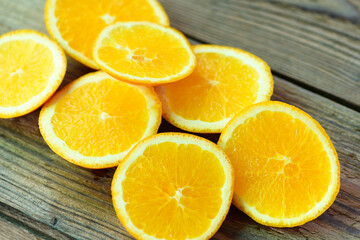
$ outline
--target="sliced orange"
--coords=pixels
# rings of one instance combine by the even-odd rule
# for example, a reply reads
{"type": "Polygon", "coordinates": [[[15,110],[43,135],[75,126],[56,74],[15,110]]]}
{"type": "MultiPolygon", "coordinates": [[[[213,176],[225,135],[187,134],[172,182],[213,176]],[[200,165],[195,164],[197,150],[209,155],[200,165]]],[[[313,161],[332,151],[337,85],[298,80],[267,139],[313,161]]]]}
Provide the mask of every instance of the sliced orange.
{"type": "Polygon", "coordinates": [[[221,134],[218,144],[228,155],[234,168],[235,178],[234,196],[233,203],[257,222],[265,225],[277,227],[292,227],[301,225],[321,215],[334,201],[339,190],[340,182],[340,172],[339,163],[336,151],[330,139],[320,124],[304,112],[297,108],[281,102],[269,101],[253,105],[245,109],[238,115],[232,119],[221,134]]]}
{"type": "Polygon", "coordinates": [[[88,168],[104,168],[116,166],[136,143],[146,137],[156,133],[161,120],[161,104],[154,91],[151,87],[131,85],[114,79],[105,73],[101,72],[95,72],[86,75],[72,82],[60,91],[44,105],[40,113],[39,124],[41,133],[45,140],[53,151],[70,162],[88,168]]]}
{"type": "Polygon", "coordinates": [[[233,172],[232,167],[226,155],[213,143],[207,140],[193,135],[181,133],[163,133],[147,138],[136,145],[126,157],[124,161],[117,169],[112,182],[112,194],[114,207],[119,218],[127,230],[137,239],[209,239],[218,229],[225,218],[231,203],[233,188],[233,172]]]}
{"type": "Polygon", "coordinates": [[[190,132],[207,133],[220,133],[231,118],[245,107],[255,103],[270,100],[273,89],[273,81],[270,69],[265,62],[252,54],[242,50],[228,47],[212,45],[198,45],[193,47],[197,58],[197,66],[191,75],[180,81],[162,86],[157,87],[156,90],[163,104],[163,115],[165,119],[177,127],[190,132]]]}
{"type": "Polygon", "coordinates": [[[17,30],[5,34],[0,37],[0,118],[10,118],[24,115],[38,108],[56,91],[63,79],[66,69],[66,58],[64,53],[58,44],[43,34],[32,30],[17,30]]]}
{"type": "Polygon", "coordinates": [[[152,85],[162,84],[179,80],[185,77],[191,73],[195,67],[195,56],[186,38],[179,32],[175,29],[148,22],[133,22],[121,23],[119,22],[104,29],[98,37],[95,44],[93,55],[96,62],[102,70],[115,77],[132,83],[152,85]]]}
{"type": "Polygon", "coordinates": [[[98,69],[98,67],[92,58],[92,53],[93,41],[103,28],[113,23],[120,21],[149,21],[165,25],[169,25],[169,20],[165,11],[157,0],[67,0],[47,0],[45,11],[45,20],[46,26],[49,32],[60,44],[71,57],[91,68],[98,69]]]}

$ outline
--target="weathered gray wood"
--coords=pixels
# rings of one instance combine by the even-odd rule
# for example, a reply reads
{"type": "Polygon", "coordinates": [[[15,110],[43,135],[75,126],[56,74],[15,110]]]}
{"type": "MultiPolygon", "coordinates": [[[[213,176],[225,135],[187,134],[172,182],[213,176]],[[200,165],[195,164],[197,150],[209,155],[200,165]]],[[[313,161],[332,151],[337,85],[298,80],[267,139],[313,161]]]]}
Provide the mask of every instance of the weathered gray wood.
{"type": "Polygon", "coordinates": [[[204,42],[239,47],[249,51],[266,60],[275,72],[287,77],[291,80],[332,96],[336,99],[341,99],[351,107],[360,110],[360,9],[358,0],[329,0],[323,1],[301,0],[272,0],[268,1],[262,0],[188,0],[182,1],[176,0],[160,0],[170,17],[171,24],[189,36],[204,42]]]}
{"type": "MultiPolygon", "coordinates": [[[[80,239],[131,239],[130,235],[125,231],[116,217],[111,203],[110,184],[114,169],[102,170],[89,170],[70,164],[53,153],[47,146],[41,137],[37,124],[38,110],[23,117],[0,121],[0,231],[8,232],[15,227],[19,228],[20,236],[28,236],[28,240],[34,236],[45,239],[49,237],[61,240],[59,236],[80,239]],[[15,221],[22,223],[24,227],[16,226],[15,221]],[[20,214],[14,214],[13,208],[20,214]],[[14,216],[10,221],[9,216],[14,216]],[[8,206],[5,210],[2,206],[8,206]]],[[[341,190],[333,206],[317,219],[300,227],[287,229],[271,228],[257,224],[236,208],[232,207],[224,223],[214,238],[223,239],[359,239],[360,233],[360,128],[359,124],[360,114],[335,102],[304,89],[280,78],[276,77],[274,98],[298,106],[310,114],[321,123],[331,137],[338,152],[341,164],[341,190]]],[[[44,0],[0,0],[0,33],[22,28],[32,28],[46,33],[43,21],[44,0]]],[[[70,59],[66,76],[63,85],[88,72],[89,69],[70,59]]],[[[164,121],[160,131],[175,131],[176,129],[164,121]]],[[[203,135],[213,141],[217,140],[218,135],[203,135]]],[[[354,34],[350,30],[342,29],[343,33],[354,34]]],[[[13,235],[13,239],[19,235],[13,235]]]]}
{"type": "Polygon", "coordinates": [[[0,240],[8,240],[10,236],[15,239],[22,240],[36,240],[36,236],[26,231],[27,230],[20,229],[16,226],[12,225],[11,223],[0,218],[0,224],[1,228],[0,235],[0,240]]]}
{"type": "MultiPolygon", "coordinates": [[[[73,238],[51,227],[46,224],[40,222],[33,219],[21,212],[5,204],[0,202],[0,240],[7,240],[11,239],[18,240],[24,239],[28,240],[33,239],[44,239],[69,240],[73,240],[73,238]]],[[[57,219],[53,217],[52,221],[52,225],[55,225],[57,223],[57,219]]]]}
{"type": "Polygon", "coordinates": [[[92,171],[69,164],[51,152],[41,138],[36,124],[38,115],[38,111],[27,116],[26,124],[21,127],[22,123],[14,119],[13,125],[0,126],[0,197],[0,201],[14,208],[75,238],[82,239],[94,239],[94,237],[104,239],[128,239],[127,234],[120,226],[112,207],[110,193],[110,183],[113,169],[101,171],[92,171]],[[22,135],[21,132],[27,132],[27,136],[22,135]],[[30,122],[32,131],[28,131],[30,122]],[[15,132],[16,127],[20,132],[15,132]]]}

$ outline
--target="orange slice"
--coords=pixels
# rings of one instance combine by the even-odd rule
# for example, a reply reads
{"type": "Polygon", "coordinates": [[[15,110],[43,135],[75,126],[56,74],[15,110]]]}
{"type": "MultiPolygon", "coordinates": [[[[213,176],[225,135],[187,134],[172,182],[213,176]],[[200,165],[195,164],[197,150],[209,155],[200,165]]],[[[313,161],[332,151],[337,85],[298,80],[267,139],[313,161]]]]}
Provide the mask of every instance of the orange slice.
{"type": "Polygon", "coordinates": [[[38,108],[54,93],[61,83],[65,74],[66,68],[66,58],[64,53],[59,46],[45,35],[36,31],[30,30],[17,30],[5,34],[0,37],[0,118],[10,118],[24,115],[38,108]]]}
{"type": "Polygon", "coordinates": [[[218,144],[228,155],[234,168],[235,176],[234,198],[233,203],[257,222],[265,225],[277,227],[292,227],[301,225],[321,215],[334,201],[339,190],[340,182],[340,172],[339,163],[336,151],[330,139],[322,127],[306,113],[295,107],[281,102],[269,101],[253,105],[245,109],[238,115],[232,119],[221,134],[218,144]]]}
{"type": "Polygon", "coordinates": [[[221,46],[209,45],[196,45],[194,49],[197,59],[197,66],[191,75],[180,81],[162,86],[157,87],[156,90],[163,104],[163,115],[165,119],[177,127],[190,132],[207,133],[220,133],[231,118],[245,107],[255,103],[270,100],[273,89],[273,81],[270,69],[265,62],[252,54],[239,49],[221,46]]]}
{"type": "Polygon", "coordinates": [[[165,133],[152,136],[142,141],[134,147],[126,157],[123,163],[117,169],[112,182],[112,194],[114,207],[119,218],[127,230],[137,239],[208,239],[218,230],[228,211],[231,203],[233,188],[233,171],[227,156],[213,143],[207,140],[193,135],[181,133],[165,133]]]}
{"type": "Polygon", "coordinates": [[[148,22],[130,22],[126,23],[117,23],[108,27],[103,30],[97,39],[93,53],[94,59],[101,69],[116,78],[134,83],[141,84],[153,85],[171,82],[179,80],[185,77],[191,73],[195,66],[195,56],[186,38],[179,32],[175,29],[148,22]]]}
{"type": "Polygon", "coordinates": [[[152,88],[148,87],[131,85],[117,80],[102,72],[94,72],[86,75],[72,82],[56,94],[50,101],[45,104],[40,113],[39,124],[41,133],[45,140],[53,151],[70,162],[88,168],[104,168],[116,166],[137,142],[146,137],[156,133],[161,120],[161,104],[152,88]]]}
{"type": "Polygon", "coordinates": [[[169,25],[169,20],[164,10],[157,0],[67,0],[47,0],[45,11],[45,20],[46,26],[49,32],[60,44],[71,57],[91,68],[98,69],[98,67],[92,58],[92,53],[93,41],[103,28],[113,23],[120,21],[148,21],[166,25],[169,25]]]}

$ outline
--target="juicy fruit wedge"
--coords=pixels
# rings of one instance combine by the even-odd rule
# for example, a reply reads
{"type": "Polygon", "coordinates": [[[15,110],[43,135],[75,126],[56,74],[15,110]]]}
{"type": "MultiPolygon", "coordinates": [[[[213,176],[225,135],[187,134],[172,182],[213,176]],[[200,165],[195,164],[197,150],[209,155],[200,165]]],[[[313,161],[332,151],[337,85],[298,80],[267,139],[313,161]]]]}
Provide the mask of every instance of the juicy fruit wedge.
{"type": "Polygon", "coordinates": [[[197,65],[192,74],[180,81],[162,86],[157,87],[156,90],[163,104],[163,110],[164,118],[174,125],[186,131],[205,133],[220,133],[228,122],[233,116],[244,108],[255,103],[270,100],[273,89],[273,81],[270,69],[264,61],[249,53],[242,50],[228,47],[209,45],[198,45],[193,47],[197,58],[197,65]]]}
{"type": "Polygon", "coordinates": [[[165,25],[169,25],[169,21],[167,15],[157,0],[67,0],[47,0],[45,11],[45,18],[46,26],[49,32],[60,44],[70,56],[91,68],[98,69],[98,67],[92,58],[92,52],[93,42],[102,29],[111,24],[120,21],[147,21],[165,25]]]}
{"type": "Polygon", "coordinates": [[[334,201],[339,190],[340,182],[340,170],[337,154],[327,134],[319,124],[307,114],[299,109],[281,102],[268,101],[248,107],[228,123],[221,135],[218,144],[228,155],[234,168],[235,182],[233,203],[256,221],[265,225],[279,227],[291,227],[301,225],[321,215],[334,201]]]}
{"type": "Polygon", "coordinates": [[[175,29],[148,22],[129,22],[127,23],[117,23],[108,27],[103,30],[97,39],[94,50],[94,59],[101,69],[116,78],[130,82],[140,84],[154,85],[176,81],[183,78],[191,73],[195,66],[195,56],[186,38],[179,32],[175,29]]]}
{"type": "Polygon", "coordinates": [[[117,80],[102,72],[94,72],[86,75],[69,84],[55,95],[50,101],[45,104],[40,113],[39,122],[40,130],[45,140],[53,151],[65,159],[77,165],[89,168],[104,168],[116,166],[136,143],[146,137],[156,133],[161,120],[161,104],[152,88],[148,87],[131,85],[117,80]]]}
{"type": "Polygon", "coordinates": [[[8,118],[22,116],[34,110],[40,106],[56,91],[63,79],[66,69],[66,61],[65,54],[59,46],[45,35],[32,30],[17,30],[0,36],[0,118],[8,118]]]}
{"type": "Polygon", "coordinates": [[[118,216],[122,223],[131,234],[138,239],[208,239],[217,231],[224,219],[230,206],[233,188],[233,173],[231,165],[227,157],[216,145],[209,141],[193,135],[180,133],[165,133],[152,136],[142,141],[134,147],[116,171],[112,184],[112,193],[114,206],[118,216]]]}

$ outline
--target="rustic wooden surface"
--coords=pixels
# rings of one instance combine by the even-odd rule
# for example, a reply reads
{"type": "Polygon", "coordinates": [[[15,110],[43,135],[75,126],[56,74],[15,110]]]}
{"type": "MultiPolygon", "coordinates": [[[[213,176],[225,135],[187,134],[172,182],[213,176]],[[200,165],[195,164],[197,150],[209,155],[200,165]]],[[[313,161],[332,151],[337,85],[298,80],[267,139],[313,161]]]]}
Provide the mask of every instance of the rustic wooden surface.
{"type": "MultiPolygon", "coordinates": [[[[360,239],[360,89],[359,85],[360,73],[360,33],[359,0],[329,0],[325,1],[297,0],[246,1],[226,0],[222,1],[208,0],[163,0],[162,2],[169,14],[173,25],[188,35],[192,43],[204,42],[237,46],[251,51],[267,60],[274,71],[275,91],[273,98],[295,105],[306,111],[321,123],[331,138],[338,152],[341,165],[341,187],[339,195],[331,208],[315,220],[300,227],[283,229],[263,226],[253,221],[240,211],[233,207],[214,239],[360,239]]],[[[39,110],[23,117],[4,120],[0,120],[0,239],[132,239],[116,218],[111,202],[110,185],[114,169],[100,170],[88,170],[71,164],[54,154],[44,142],[39,132],[37,121],[39,110]]],[[[46,32],[43,17],[44,0],[0,0],[0,34],[15,29],[29,28],[46,32]]],[[[91,70],[69,58],[68,70],[62,86],[91,70]]],[[[160,131],[180,131],[163,120],[160,131]]],[[[215,142],[218,138],[218,134],[204,135],[215,142]]]]}

